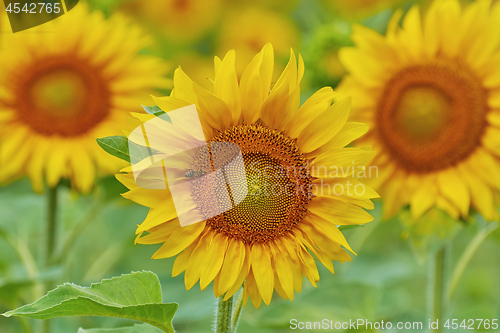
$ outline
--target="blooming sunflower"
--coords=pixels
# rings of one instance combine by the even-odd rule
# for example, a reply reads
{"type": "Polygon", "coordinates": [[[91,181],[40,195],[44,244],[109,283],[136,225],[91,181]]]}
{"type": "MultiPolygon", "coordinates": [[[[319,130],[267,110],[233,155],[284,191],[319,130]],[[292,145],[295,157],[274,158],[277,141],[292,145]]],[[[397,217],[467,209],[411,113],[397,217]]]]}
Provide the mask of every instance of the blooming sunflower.
{"type": "Polygon", "coordinates": [[[166,37],[171,41],[180,43],[191,42],[201,37],[211,29],[217,22],[222,10],[222,0],[206,0],[202,1],[196,0],[175,0],[153,1],[144,1],[137,0],[129,2],[125,2],[122,6],[123,11],[130,14],[134,18],[138,16],[143,19],[147,20],[146,24],[153,24],[166,37]]]}
{"type": "Polygon", "coordinates": [[[403,20],[402,27],[397,26],[403,12],[397,11],[390,21],[385,37],[362,26],[355,26],[353,37],[356,47],[341,49],[341,60],[350,73],[341,84],[339,91],[353,96],[353,119],[368,123],[371,131],[359,142],[373,145],[378,154],[374,162],[380,169],[379,177],[374,184],[384,198],[385,218],[396,214],[402,206],[410,205],[412,217],[416,219],[433,207],[444,210],[453,218],[468,215],[471,206],[490,221],[498,216],[495,206],[500,184],[500,3],[492,5],[490,1],[477,1],[462,9],[458,0],[434,1],[422,21],[418,6],[412,7],[403,20]]]}
{"type": "MultiPolygon", "coordinates": [[[[351,250],[337,225],[361,224],[371,221],[372,217],[364,210],[373,208],[370,198],[377,197],[376,193],[350,176],[335,176],[330,170],[319,166],[363,166],[374,156],[373,152],[359,148],[344,148],[347,144],[367,131],[366,125],[346,122],[350,107],[350,98],[331,104],[335,94],[331,88],[324,88],[318,91],[299,108],[300,83],[304,70],[302,58],[298,62],[292,50],[289,63],[276,83],[272,85],[274,58],[272,46],[268,43],[251,61],[238,82],[235,69],[235,51],[229,51],[223,59],[215,58],[215,76],[211,90],[207,90],[191,80],[179,67],[174,73],[174,89],[169,97],[153,98],[159,107],[166,112],[190,105],[196,105],[207,142],[227,142],[239,145],[244,161],[249,193],[253,190],[275,185],[293,188],[286,195],[279,191],[269,196],[262,191],[255,195],[245,197],[241,203],[224,213],[184,227],[180,226],[170,190],[150,190],[137,186],[131,167],[116,177],[131,190],[122,196],[150,208],[149,214],[137,230],[137,243],[146,244],[164,243],[152,257],[156,259],[177,256],[173,269],[173,277],[185,272],[185,286],[190,290],[199,280],[202,291],[212,282],[215,296],[224,295],[227,300],[246,282],[243,291],[246,305],[249,295],[256,308],[263,301],[269,305],[275,289],[282,298],[293,300],[294,291],[301,292],[303,275],[315,286],[319,279],[315,257],[333,273],[332,260],[343,262],[351,259],[344,249],[351,250]],[[349,183],[364,187],[356,193],[341,192],[340,188],[349,183]],[[314,186],[336,186],[338,191],[317,191],[313,197],[309,195],[314,186]],[[274,177],[272,172],[266,176],[266,170],[301,170],[274,177]]],[[[192,197],[208,191],[203,181],[193,186],[192,197]]],[[[136,126],[151,119],[152,115],[136,115],[136,126]]],[[[197,164],[195,155],[189,165],[197,164]]],[[[170,140],[168,146],[176,145],[170,140]]],[[[186,168],[178,174],[184,175],[186,168]]]]}
{"type": "Polygon", "coordinates": [[[49,187],[55,186],[61,178],[70,178],[75,189],[83,193],[88,192],[93,186],[96,174],[113,174],[122,167],[119,162],[105,154],[95,143],[95,138],[117,134],[127,123],[126,116],[155,88],[169,83],[161,76],[167,68],[160,60],[149,56],[136,54],[149,42],[136,27],[131,26],[120,16],[115,16],[106,21],[100,12],[90,12],[85,4],[81,3],[74,9],[56,20],[32,29],[28,32],[0,36],[6,39],[0,54],[2,69],[0,73],[0,126],[2,130],[0,156],[0,181],[8,181],[23,175],[28,175],[36,192],[42,191],[44,177],[49,187]]]}
{"type": "Polygon", "coordinates": [[[232,9],[227,16],[227,19],[223,22],[219,36],[217,50],[221,55],[232,49],[238,52],[239,57],[236,62],[236,69],[238,77],[240,78],[247,65],[266,43],[270,43],[274,46],[274,50],[277,57],[283,60],[281,69],[283,69],[284,65],[289,54],[290,47],[296,47],[299,43],[299,31],[293,21],[287,16],[269,9],[254,7],[245,7],[239,6],[232,9]]]}
{"type": "Polygon", "coordinates": [[[323,3],[336,14],[353,19],[360,19],[368,17],[388,8],[393,8],[397,5],[401,5],[408,2],[408,0],[322,0],[323,3]]]}

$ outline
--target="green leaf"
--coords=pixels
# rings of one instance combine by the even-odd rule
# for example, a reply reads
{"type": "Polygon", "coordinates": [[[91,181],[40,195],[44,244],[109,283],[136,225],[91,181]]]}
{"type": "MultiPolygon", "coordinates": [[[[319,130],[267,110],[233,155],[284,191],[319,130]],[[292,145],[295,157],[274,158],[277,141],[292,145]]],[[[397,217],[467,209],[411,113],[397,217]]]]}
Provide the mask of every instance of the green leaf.
{"type": "Polygon", "coordinates": [[[119,158],[128,162],[130,162],[130,159],[128,143],[128,138],[124,136],[109,136],[111,137],[99,138],[95,138],[100,147],[109,154],[119,158]]]}
{"type": "Polygon", "coordinates": [[[84,329],[80,328],[77,333],[158,333],[163,332],[157,328],[147,324],[137,324],[128,327],[114,328],[104,328],[84,329]]]}
{"type": "MultiPolygon", "coordinates": [[[[155,115],[155,116],[166,115],[166,113],[157,106],[156,105],[152,106],[146,106],[142,105],[142,106],[147,113],[155,115]]],[[[168,115],[167,116],[168,118],[168,115]]]]}
{"type": "Polygon", "coordinates": [[[172,319],[178,307],[176,303],[162,304],[161,287],[157,276],[151,272],[133,272],[133,273],[120,276],[94,284],[89,287],[83,287],[67,283],[54,289],[34,303],[4,313],[4,317],[17,316],[38,319],[47,319],[65,316],[100,316],[126,318],[150,324],[170,333],[175,332],[172,326],[172,319]]]}
{"type": "Polygon", "coordinates": [[[159,154],[157,150],[147,147],[139,145],[129,140],[129,144],[130,162],[133,164],[137,163],[148,157],[152,155],[159,154]]]}
{"type": "Polygon", "coordinates": [[[108,153],[114,156],[133,164],[139,162],[148,157],[160,153],[156,150],[148,147],[142,146],[128,140],[128,138],[124,136],[109,136],[111,137],[99,138],[96,139],[100,147],[108,153]]]}
{"type": "Polygon", "coordinates": [[[342,225],[337,228],[341,231],[343,231],[356,228],[365,227],[365,225],[342,225]]]}

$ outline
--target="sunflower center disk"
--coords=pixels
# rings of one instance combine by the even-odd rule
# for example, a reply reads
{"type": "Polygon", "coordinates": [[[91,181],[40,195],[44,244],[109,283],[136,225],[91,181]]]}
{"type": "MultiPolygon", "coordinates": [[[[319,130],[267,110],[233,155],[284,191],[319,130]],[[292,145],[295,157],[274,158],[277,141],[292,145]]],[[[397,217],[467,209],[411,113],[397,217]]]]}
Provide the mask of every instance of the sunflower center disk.
{"type": "Polygon", "coordinates": [[[36,66],[32,66],[20,77],[17,85],[16,98],[15,102],[19,111],[18,118],[36,131],[46,135],[56,134],[64,136],[74,136],[84,134],[104,119],[109,112],[110,96],[107,83],[102,77],[96,67],[81,60],[72,59],[72,56],[63,57],[59,56],[36,62],[36,66]]]}
{"type": "MultiPolygon", "coordinates": [[[[307,161],[300,152],[293,141],[280,132],[272,130],[260,124],[243,125],[233,127],[215,134],[210,142],[230,142],[238,145],[242,153],[246,174],[247,195],[233,208],[219,215],[206,220],[208,225],[229,237],[239,239],[249,244],[269,241],[292,230],[295,225],[300,222],[307,210],[307,206],[310,199],[309,190],[310,178],[307,161]]],[[[203,208],[204,204],[211,201],[203,198],[204,187],[211,185],[200,182],[193,183],[193,196],[199,207],[203,208]]],[[[232,170],[228,169],[225,175],[227,180],[238,176],[232,174],[232,170]]]]}
{"type": "Polygon", "coordinates": [[[456,164],[466,158],[479,145],[486,124],[485,115],[487,111],[485,91],[475,77],[462,68],[435,64],[415,66],[404,69],[397,74],[388,82],[379,104],[377,119],[380,136],[393,157],[408,171],[420,173],[443,169],[456,164]]]}

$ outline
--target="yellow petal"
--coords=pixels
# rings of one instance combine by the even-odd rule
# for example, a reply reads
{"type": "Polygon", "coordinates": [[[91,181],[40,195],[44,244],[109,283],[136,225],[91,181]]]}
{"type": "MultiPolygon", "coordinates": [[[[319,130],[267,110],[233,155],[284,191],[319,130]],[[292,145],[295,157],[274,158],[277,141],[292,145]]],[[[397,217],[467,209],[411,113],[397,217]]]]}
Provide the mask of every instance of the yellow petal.
{"type": "Polygon", "coordinates": [[[144,222],[140,225],[136,231],[136,234],[138,234],[177,217],[177,213],[176,212],[174,203],[172,198],[170,198],[161,205],[157,207],[151,208],[144,222]]]}
{"type": "Polygon", "coordinates": [[[300,134],[297,143],[302,152],[310,152],[324,145],[332,139],[341,129],[345,124],[349,115],[351,104],[351,99],[350,97],[337,102],[328,108],[314,119],[310,124],[306,126],[300,134]]]}
{"type": "Polygon", "coordinates": [[[302,130],[314,119],[328,108],[332,103],[333,99],[336,95],[336,94],[331,87],[324,87],[316,92],[308,99],[304,103],[294,115],[290,121],[286,126],[285,129],[288,135],[293,138],[297,138],[302,130]]]}
{"type": "Polygon", "coordinates": [[[273,268],[271,262],[270,250],[266,245],[258,243],[252,245],[250,253],[250,257],[251,267],[254,274],[255,280],[257,286],[261,296],[266,305],[269,305],[271,301],[274,288],[274,283],[273,268]]]}
{"type": "Polygon", "coordinates": [[[301,266],[300,261],[297,254],[296,247],[297,247],[294,241],[289,238],[284,237],[280,240],[276,240],[275,242],[281,252],[288,254],[287,258],[289,259],[289,263],[292,270],[293,276],[293,280],[294,290],[299,293],[301,292],[302,288],[302,283],[303,279],[301,266]]]}
{"type": "Polygon", "coordinates": [[[313,177],[322,178],[330,177],[332,173],[338,177],[349,177],[361,170],[359,168],[367,165],[376,154],[376,152],[368,151],[358,148],[342,148],[321,155],[315,158],[311,166],[311,174],[313,177]]]}
{"type": "Polygon", "coordinates": [[[449,169],[443,171],[439,173],[437,178],[438,184],[439,193],[445,197],[460,211],[463,216],[467,216],[468,214],[470,202],[470,193],[466,185],[463,180],[458,176],[457,172],[453,169],[449,169]]]}
{"type": "Polygon", "coordinates": [[[174,89],[172,90],[171,97],[188,102],[190,104],[196,104],[197,100],[197,97],[193,90],[193,82],[183,71],[180,67],[175,70],[174,75],[174,89]]]}
{"type": "Polygon", "coordinates": [[[459,171],[460,175],[467,183],[470,190],[472,204],[485,219],[491,221],[497,216],[497,212],[495,210],[494,202],[492,192],[492,188],[488,186],[478,177],[466,169],[463,165],[459,165],[459,171]]]}
{"type": "Polygon", "coordinates": [[[234,295],[241,287],[243,283],[247,277],[249,272],[250,266],[248,258],[249,249],[246,246],[246,257],[243,263],[242,267],[238,276],[235,283],[232,286],[226,293],[224,297],[225,301],[234,295]]]}
{"type": "Polygon", "coordinates": [[[245,259],[246,254],[245,249],[245,244],[239,240],[233,238],[229,243],[227,252],[225,257],[224,262],[220,271],[219,282],[218,290],[222,293],[228,291],[235,283],[243,267],[245,259]]]}
{"type": "Polygon", "coordinates": [[[212,281],[219,272],[222,266],[227,251],[228,243],[228,237],[222,233],[218,233],[213,239],[210,244],[207,251],[207,258],[202,267],[200,279],[200,287],[203,291],[212,281]]]}
{"type": "Polygon", "coordinates": [[[172,277],[178,276],[180,274],[186,270],[188,262],[190,257],[197,245],[197,244],[198,243],[194,242],[190,245],[176,257],[172,270],[172,277]]]}
{"type": "Polygon", "coordinates": [[[72,174],[71,179],[76,185],[79,191],[83,194],[89,193],[93,187],[95,182],[96,172],[96,166],[89,153],[81,150],[79,151],[73,151],[71,158],[72,174]]]}
{"type": "Polygon", "coordinates": [[[419,218],[435,204],[437,196],[437,189],[435,183],[436,180],[435,177],[427,176],[429,177],[421,177],[420,182],[415,191],[412,195],[410,199],[410,206],[412,218],[415,220],[419,218]]]}
{"type": "Polygon", "coordinates": [[[229,127],[231,122],[231,112],[228,106],[224,101],[195,83],[194,90],[198,96],[198,106],[200,115],[204,115],[203,119],[206,119],[209,125],[218,130],[221,130],[229,127]]]}
{"type": "Polygon", "coordinates": [[[317,287],[316,283],[319,281],[319,273],[313,257],[310,255],[304,247],[300,245],[297,248],[298,254],[304,274],[308,279],[313,286],[317,287]]]}
{"type": "Polygon", "coordinates": [[[187,265],[186,272],[184,276],[186,289],[188,290],[192,288],[200,278],[201,268],[206,259],[206,252],[211,241],[214,236],[212,232],[208,231],[201,235],[197,245],[190,257],[187,265]]]}
{"type": "MultiPolygon", "coordinates": [[[[244,297],[244,306],[245,304],[248,296],[250,296],[252,303],[253,304],[255,308],[259,308],[262,300],[263,299],[260,292],[259,293],[258,285],[256,281],[256,279],[252,270],[251,269],[246,280],[244,290],[246,290],[246,295],[249,295],[246,297],[244,297]]],[[[271,270],[270,272],[271,276],[273,273],[271,270]]],[[[274,275],[273,277],[273,282],[274,280],[274,275]]]]}
{"type": "Polygon", "coordinates": [[[142,236],[143,233],[137,235],[135,242],[137,244],[153,244],[164,243],[171,235],[176,229],[180,228],[179,219],[174,219],[164,223],[153,228],[148,230],[148,235],[142,236]]]}
{"type": "Polygon", "coordinates": [[[351,122],[347,122],[339,132],[328,142],[317,149],[311,152],[306,154],[307,157],[312,157],[327,153],[333,150],[339,149],[344,147],[356,139],[357,139],[364,135],[369,129],[368,125],[363,123],[351,122]]]}
{"type": "Polygon", "coordinates": [[[198,223],[191,225],[177,228],[172,234],[165,242],[160,249],[155,252],[152,258],[157,259],[169,258],[178,254],[198,239],[200,235],[205,228],[205,223],[198,223]]]}
{"type": "Polygon", "coordinates": [[[286,296],[292,301],[294,297],[293,272],[286,255],[281,250],[278,246],[274,244],[270,244],[271,249],[275,265],[276,275],[279,281],[280,286],[283,290],[286,296]]]}
{"type": "Polygon", "coordinates": [[[373,220],[372,216],[361,208],[355,205],[336,200],[326,197],[318,197],[311,201],[309,205],[309,211],[321,217],[338,225],[354,225],[367,223],[373,220]]]}
{"type": "Polygon", "coordinates": [[[242,105],[242,116],[245,121],[251,123],[255,122],[260,117],[260,109],[264,100],[269,94],[272,77],[272,73],[274,64],[274,58],[272,46],[269,42],[254,58],[244,71],[241,78],[240,85],[242,105]]]}
{"type": "Polygon", "coordinates": [[[342,233],[335,224],[316,215],[312,214],[308,214],[306,220],[305,218],[306,223],[303,223],[304,227],[303,230],[301,224],[301,229],[314,240],[318,240],[320,244],[319,248],[327,252],[329,251],[328,245],[332,240],[340,245],[344,246],[348,250],[354,254],[356,254],[351,248],[347,242],[347,241],[342,233]]]}
{"type": "Polygon", "coordinates": [[[222,99],[228,106],[232,114],[232,121],[233,125],[239,121],[241,114],[241,100],[235,66],[235,51],[231,50],[226,55],[219,66],[218,70],[216,71],[213,88],[214,94],[222,99]]]}

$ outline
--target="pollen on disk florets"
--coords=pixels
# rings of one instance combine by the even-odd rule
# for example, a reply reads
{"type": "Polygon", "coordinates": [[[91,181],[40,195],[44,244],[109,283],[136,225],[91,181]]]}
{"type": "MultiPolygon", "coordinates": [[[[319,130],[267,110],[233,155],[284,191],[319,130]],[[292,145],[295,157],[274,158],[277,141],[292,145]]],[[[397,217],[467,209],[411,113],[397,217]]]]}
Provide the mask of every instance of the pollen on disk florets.
{"type": "MultiPolygon", "coordinates": [[[[217,216],[208,219],[207,223],[211,228],[228,236],[251,244],[269,241],[292,230],[295,225],[300,222],[307,211],[307,206],[310,199],[309,190],[311,179],[309,174],[308,161],[299,150],[295,142],[282,132],[271,129],[261,123],[236,125],[226,130],[215,133],[209,142],[228,142],[236,144],[241,149],[246,173],[246,184],[248,191],[246,197],[233,208],[217,216]]],[[[214,186],[214,182],[208,183],[201,178],[193,182],[193,195],[198,205],[202,207],[214,201],[202,197],[207,192],[205,186],[214,186]]],[[[204,170],[208,168],[205,159],[195,159],[195,167],[204,170]]],[[[237,170],[227,168],[225,178],[236,177],[237,170]]],[[[232,157],[234,153],[230,149],[226,152],[232,157]]],[[[227,184],[223,181],[216,184],[227,184]]],[[[210,211],[210,206],[205,208],[210,211]]]]}

